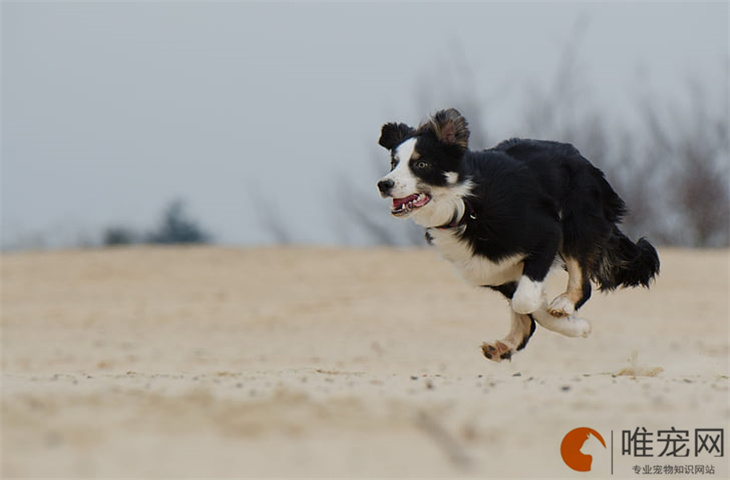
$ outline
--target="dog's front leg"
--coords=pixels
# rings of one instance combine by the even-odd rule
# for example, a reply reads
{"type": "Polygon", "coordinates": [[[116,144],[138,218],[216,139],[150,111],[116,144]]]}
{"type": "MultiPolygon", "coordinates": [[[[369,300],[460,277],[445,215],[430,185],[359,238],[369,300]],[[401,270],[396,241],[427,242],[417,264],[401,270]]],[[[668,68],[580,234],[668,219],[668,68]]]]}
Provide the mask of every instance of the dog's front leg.
{"type": "Polygon", "coordinates": [[[529,314],[538,310],[546,303],[544,287],[545,279],[551,267],[556,253],[557,245],[552,245],[548,248],[527,258],[524,262],[523,272],[511,301],[511,306],[514,311],[519,314],[529,314]]]}
{"type": "Polygon", "coordinates": [[[482,344],[482,351],[485,357],[491,360],[498,362],[507,359],[511,359],[514,353],[522,349],[526,346],[536,327],[535,322],[531,315],[518,314],[512,310],[511,327],[509,333],[501,340],[490,343],[486,342],[482,344]]]}
{"type": "Polygon", "coordinates": [[[523,275],[520,280],[515,294],[512,299],[511,304],[512,310],[519,314],[529,314],[539,309],[545,303],[544,280],[538,280],[532,279],[527,276],[523,275]]]}

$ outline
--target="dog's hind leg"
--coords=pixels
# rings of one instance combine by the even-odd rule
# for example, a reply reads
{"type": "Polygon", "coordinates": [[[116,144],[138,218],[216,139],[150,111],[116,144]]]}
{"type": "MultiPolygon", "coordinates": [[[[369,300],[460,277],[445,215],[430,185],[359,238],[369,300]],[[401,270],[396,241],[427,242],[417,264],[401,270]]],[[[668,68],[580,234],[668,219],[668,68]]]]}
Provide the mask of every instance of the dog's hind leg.
{"type": "Polygon", "coordinates": [[[565,261],[567,270],[569,277],[566,291],[554,299],[550,304],[547,310],[552,316],[560,318],[570,316],[591,297],[591,284],[584,272],[584,268],[578,260],[574,258],[566,256],[565,261]]]}
{"type": "Polygon", "coordinates": [[[554,316],[544,307],[532,313],[532,316],[542,327],[569,337],[588,337],[591,331],[591,325],[587,320],[578,317],[574,314],[558,318],[554,316]]]}
{"type": "Polygon", "coordinates": [[[501,340],[490,343],[482,343],[482,351],[485,357],[491,360],[498,362],[507,359],[511,359],[512,355],[526,346],[536,328],[535,322],[531,315],[527,314],[519,314],[512,311],[511,327],[509,333],[501,340]]]}

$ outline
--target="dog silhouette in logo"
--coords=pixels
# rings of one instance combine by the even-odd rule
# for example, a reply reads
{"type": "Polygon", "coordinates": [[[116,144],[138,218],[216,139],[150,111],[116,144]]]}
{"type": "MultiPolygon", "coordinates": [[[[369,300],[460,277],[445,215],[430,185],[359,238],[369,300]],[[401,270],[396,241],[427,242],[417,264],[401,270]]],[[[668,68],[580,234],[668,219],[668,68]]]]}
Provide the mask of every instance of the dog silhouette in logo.
{"type": "Polygon", "coordinates": [[[604,449],[606,448],[605,441],[599,433],[591,428],[581,427],[570,431],[564,438],[561,444],[561,455],[567,466],[576,471],[585,472],[591,471],[593,459],[593,455],[588,453],[597,453],[595,447],[597,442],[589,441],[592,437],[600,442],[604,449]]]}

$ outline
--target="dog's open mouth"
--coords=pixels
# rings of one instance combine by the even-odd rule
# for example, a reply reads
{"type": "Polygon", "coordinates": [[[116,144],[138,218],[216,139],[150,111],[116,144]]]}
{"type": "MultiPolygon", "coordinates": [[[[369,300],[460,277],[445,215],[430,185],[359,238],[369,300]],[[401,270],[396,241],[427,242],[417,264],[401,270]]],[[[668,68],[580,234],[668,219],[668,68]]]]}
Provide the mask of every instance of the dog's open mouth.
{"type": "Polygon", "coordinates": [[[425,206],[431,199],[430,195],[423,193],[415,194],[402,198],[393,198],[393,206],[391,212],[394,215],[402,215],[410,212],[415,209],[425,206]]]}

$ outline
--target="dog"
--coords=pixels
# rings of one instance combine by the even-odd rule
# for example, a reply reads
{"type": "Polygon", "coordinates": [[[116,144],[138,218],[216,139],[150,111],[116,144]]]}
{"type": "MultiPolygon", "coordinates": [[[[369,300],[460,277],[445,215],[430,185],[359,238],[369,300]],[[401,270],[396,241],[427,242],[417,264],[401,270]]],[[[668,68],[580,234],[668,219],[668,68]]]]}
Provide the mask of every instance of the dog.
{"type": "Polygon", "coordinates": [[[648,287],[659,273],[660,263],[656,249],[643,237],[634,244],[617,226],[628,211],[624,202],[607,181],[603,172],[594,166],[570,144],[539,140],[510,139],[484,151],[471,151],[468,147],[470,132],[466,119],[455,109],[440,110],[416,129],[402,122],[383,124],[378,143],[391,153],[391,171],[376,184],[382,197],[392,199],[392,216],[410,218],[425,229],[426,238],[469,284],[496,290],[507,298],[511,307],[511,329],[503,339],[481,345],[486,358],[496,361],[508,359],[526,346],[538,325],[570,337],[587,337],[591,330],[589,322],[576,314],[590,297],[593,282],[604,292],[621,287],[648,287]],[[569,277],[565,291],[548,304],[544,287],[547,275],[554,266],[563,266],[569,277]]]}

